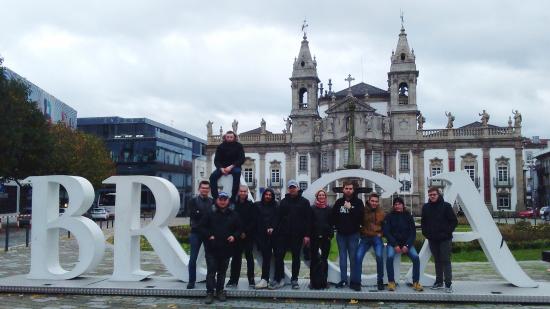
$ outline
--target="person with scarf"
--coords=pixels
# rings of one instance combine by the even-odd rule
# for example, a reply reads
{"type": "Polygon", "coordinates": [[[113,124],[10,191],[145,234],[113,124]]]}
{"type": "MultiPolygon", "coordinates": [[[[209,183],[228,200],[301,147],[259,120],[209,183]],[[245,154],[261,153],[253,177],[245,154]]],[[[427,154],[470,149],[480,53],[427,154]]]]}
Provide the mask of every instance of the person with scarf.
{"type": "Polygon", "coordinates": [[[311,230],[310,251],[310,288],[315,289],[323,289],[328,287],[327,277],[328,269],[328,258],[332,239],[334,235],[334,231],[332,219],[332,209],[328,204],[328,197],[326,191],[322,190],[316,191],[314,204],[312,207],[312,217],[311,222],[312,226],[311,230]]]}

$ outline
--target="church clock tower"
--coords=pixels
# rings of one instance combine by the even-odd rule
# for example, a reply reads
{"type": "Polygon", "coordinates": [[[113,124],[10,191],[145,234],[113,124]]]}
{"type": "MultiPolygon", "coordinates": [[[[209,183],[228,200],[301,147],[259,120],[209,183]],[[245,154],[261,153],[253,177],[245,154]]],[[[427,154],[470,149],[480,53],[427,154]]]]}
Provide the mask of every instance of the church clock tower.
{"type": "Polygon", "coordinates": [[[317,74],[317,62],[311,55],[305,31],[298,56],[294,61],[292,75],[290,78],[292,94],[292,108],[290,116],[292,120],[292,141],[296,143],[309,143],[314,140],[315,126],[319,125],[320,117],[318,111],[318,85],[320,81],[317,74]]]}
{"type": "Polygon", "coordinates": [[[397,45],[395,52],[392,51],[390,72],[388,74],[388,84],[390,92],[390,112],[393,126],[392,130],[393,140],[408,139],[415,139],[417,122],[416,119],[418,111],[416,100],[416,89],[419,72],[416,68],[414,50],[410,49],[407,39],[407,35],[402,24],[397,45]]]}

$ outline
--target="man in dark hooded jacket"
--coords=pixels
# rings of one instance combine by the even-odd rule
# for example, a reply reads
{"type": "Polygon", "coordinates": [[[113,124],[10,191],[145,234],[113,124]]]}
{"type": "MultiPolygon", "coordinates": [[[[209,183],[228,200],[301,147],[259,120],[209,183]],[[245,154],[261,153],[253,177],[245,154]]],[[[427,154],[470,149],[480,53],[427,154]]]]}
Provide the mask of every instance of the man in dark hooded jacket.
{"type": "Polygon", "coordinates": [[[299,289],[298,278],[301,260],[301,253],[302,245],[308,246],[310,241],[311,225],[311,209],[309,201],[301,196],[302,192],[298,187],[298,183],[294,180],[288,181],[288,192],[280,203],[278,214],[277,235],[277,253],[275,259],[275,284],[270,286],[271,289],[276,289],[284,286],[284,256],[287,250],[290,250],[292,255],[292,270],[291,285],[293,289],[299,289]]]}
{"type": "Polygon", "coordinates": [[[257,209],[253,202],[248,199],[248,187],[244,185],[240,185],[238,193],[238,197],[235,203],[235,211],[239,216],[242,226],[242,232],[236,242],[236,246],[231,261],[230,279],[226,286],[227,287],[234,287],[238,285],[241,269],[243,251],[245,255],[247,266],[247,275],[250,288],[255,286],[254,275],[253,240],[256,232],[257,218],[257,209]]]}
{"type": "Polygon", "coordinates": [[[270,188],[268,188],[263,192],[261,200],[255,203],[257,214],[256,237],[257,246],[262,256],[262,266],[261,281],[254,287],[257,289],[263,289],[268,287],[270,275],[271,257],[276,253],[275,230],[277,222],[277,216],[278,206],[275,197],[275,192],[270,188]]]}
{"type": "Polygon", "coordinates": [[[239,215],[228,207],[229,203],[229,196],[226,192],[221,192],[215,202],[215,210],[206,214],[202,219],[199,225],[199,230],[204,239],[205,247],[205,256],[207,267],[206,283],[207,291],[206,304],[212,304],[214,297],[214,291],[216,291],[217,296],[220,301],[225,301],[226,299],[224,288],[225,279],[230,257],[232,256],[236,240],[241,234],[241,225],[239,215]]]}
{"type": "Polygon", "coordinates": [[[245,160],[244,149],[241,143],[238,142],[236,134],[232,131],[227,131],[223,137],[223,141],[217,148],[215,153],[214,162],[216,168],[212,173],[210,177],[211,193],[213,199],[216,199],[218,195],[218,185],[217,183],[218,179],[224,175],[231,175],[233,176],[231,200],[236,201],[241,175],[241,166],[245,160]]]}
{"type": "Polygon", "coordinates": [[[428,189],[428,196],[429,202],[423,205],[421,221],[422,233],[429,242],[429,246],[433,256],[434,260],[436,275],[436,280],[431,289],[443,289],[443,281],[445,284],[445,290],[448,294],[453,292],[452,285],[452,277],[451,256],[453,232],[457,225],[457,219],[451,205],[443,200],[443,198],[440,194],[438,188],[432,187],[428,189]]]}

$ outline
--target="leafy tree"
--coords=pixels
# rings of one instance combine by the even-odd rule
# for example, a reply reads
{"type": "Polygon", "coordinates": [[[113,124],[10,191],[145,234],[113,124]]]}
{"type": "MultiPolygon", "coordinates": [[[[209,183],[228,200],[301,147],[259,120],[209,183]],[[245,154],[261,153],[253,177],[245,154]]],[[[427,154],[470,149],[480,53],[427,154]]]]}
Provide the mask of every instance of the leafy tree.
{"type": "Polygon", "coordinates": [[[24,81],[16,79],[8,79],[5,74],[5,70],[2,65],[3,59],[0,58],[0,182],[11,180],[17,181],[32,175],[41,175],[46,169],[51,151],[51,137],[49,133],[48,124],[35,103],[29,100],[29,88],[24,81]]]}
{"type": "Polygon", "coordinates": [[[102,140],[92,135],[73,130],[60,123],[51,126],[51,133],[53,140],[53,148],[49,168],[50,173],[54,174],[75,175],[82,176],[91,182],[96,188],[100,186],[102,181],[115,173],[115,167],[102,140]]]}

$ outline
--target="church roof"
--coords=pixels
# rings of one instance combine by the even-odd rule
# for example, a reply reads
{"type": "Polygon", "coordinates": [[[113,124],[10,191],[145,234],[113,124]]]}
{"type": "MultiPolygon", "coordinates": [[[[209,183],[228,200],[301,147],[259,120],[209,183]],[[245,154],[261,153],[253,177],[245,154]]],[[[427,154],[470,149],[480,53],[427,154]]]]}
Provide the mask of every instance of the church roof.
{"type": "MultiPolygon", "coordinates": [[[[482,123],[478,121],[476,121],[469,124],[465,125],[461,127],[459,127],[459,129],[476,128],[482,127],[482,123]]],[[[488,127],[491,128],[506,128],[504,127],[496,126],[491,124],[488,124],[488,127]]]]}
{"type": "MultiPolygon", "coordinates": [[[[248,131],[239,133],[238,135],[242,135],[255,134],[261,134],[262,130],[261,127],[259,127],[248,131]]],[[[272,132],[267,130],[266,131],[267,134],[272,134],[272,132]]]]}
{"type": "MultiPolygon", "coordinates": [[[[367,92],[369,96],[380,97],[389,97],[390,93],[389,92],[368,84],[363,82],[362,82],[352,86],[351,85],[352,95],[356,97],[364,97],[367,92]]],[[[337,99],[345,97],[349,93],[347,88],[334,93],[337,99]]]]}

